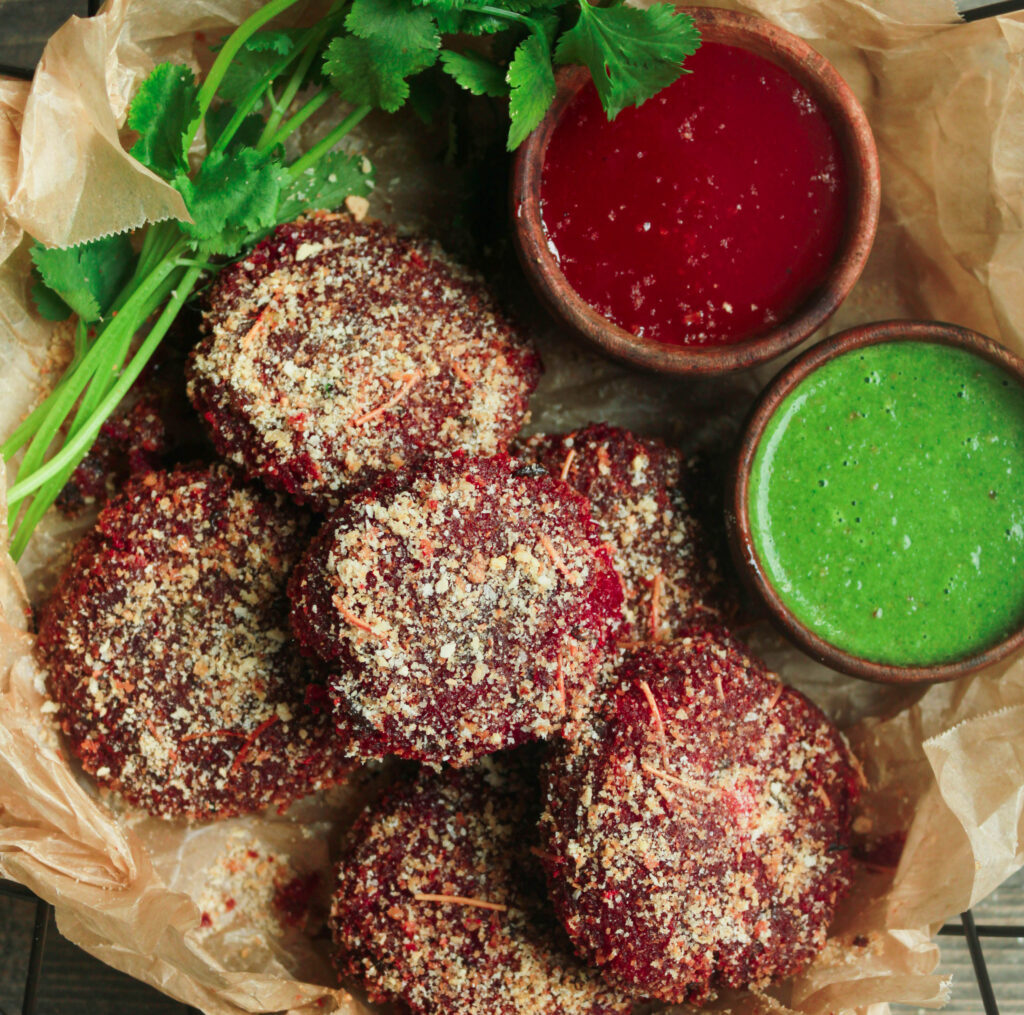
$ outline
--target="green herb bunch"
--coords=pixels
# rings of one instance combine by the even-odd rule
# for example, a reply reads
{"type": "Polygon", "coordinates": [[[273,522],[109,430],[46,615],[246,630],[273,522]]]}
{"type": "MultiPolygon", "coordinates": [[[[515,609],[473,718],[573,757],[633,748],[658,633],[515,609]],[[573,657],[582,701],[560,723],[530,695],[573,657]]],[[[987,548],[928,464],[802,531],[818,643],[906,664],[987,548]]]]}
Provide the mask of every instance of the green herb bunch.
{"type": "Polygon", "coordinates": [[[41,315],[56,321],[76,314],[74,355],[58,384],[0,448],[5,461],[25,450],[8,498],[12,557],[20,557],[34,528],[61,491],[109,417],[137,379],[203,275],[308,209],[338,207],[348,196],[365,196],[373,186],[372,169],[364,158],[336,151],[337,144],[374,108],[393,113],[411,99],[424,71],[437,65],[471,94],[508,98],[510,151],[538,124],[555,96],[555,64],[584,64],[589,68],[609,118],[657,93],[683,73],[682,62],[700,43],[691,19],[663,3],[642,11],[616,0],[597,6],[582,0],[340,0],[312,27],[282,30],[263,27],[299,0],[270,0],[228,36],[201,84],[185,65],[160,64],[143,83],[131,105],[127,125],[139,134],[130,155],[179,190],[192,220],[159,222],[146,228],[138,254],[126,233],[59,250],[33,245],[33,298],[41,315]],[[296,160],[287,162],[283,142],[331,99],[341,99],[350,110],[318,143],[296,160]],[[473,48],[451,46],[471,36],[489,36],[486,57],[473,48]],[[206,156],[195,166],[189,156],[202,129],[206,156]]]}

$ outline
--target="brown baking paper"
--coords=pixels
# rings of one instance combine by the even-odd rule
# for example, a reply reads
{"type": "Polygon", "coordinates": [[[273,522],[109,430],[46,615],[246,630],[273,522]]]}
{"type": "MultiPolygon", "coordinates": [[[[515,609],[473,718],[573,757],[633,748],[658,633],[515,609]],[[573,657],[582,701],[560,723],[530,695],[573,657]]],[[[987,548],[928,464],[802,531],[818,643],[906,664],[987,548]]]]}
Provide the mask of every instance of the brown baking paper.
{"type": "MultiPolygon", "coordinates": [[[[60,930],[92,954],[209,1013],[369,1011],[333,985],[320,922],[339,830],[386,775],[365,771],[349,787],[272,814],[192,827],[129,813],[70,764],[48,717],[43,675],[33,662],[29,617],[85,522],[71,523],[47,517],[17,570],[8,558],[0,568],[0,869],[55,905],[60,930]],[[278,920],[272,897],[292,879],[317,873],[323,882],[307,926],[278,920]]],[[[970,326],[1024,351],[1024,17],[959,25],[951,0],[752,0],[724,5],[761,14],[802,36],[832,59],[864,103],[878,140],[883,174],[883,220],[865,275],[826,330],[890,316],[934,316],[970,326]]],[[[880,1012],[891,1002],[938,1006],[947,994],[931,934],[942,921],[980,899],[1024,863],[1024,661],[1019,659],[972,678],[918,692],[873,686],[834,674],[760,627],[745,633],[771,666],[817,701],[847,732],[866,773],[855,829],[866,854],[823,956],[801,976],[762,997],[723,998],[716,1007],[737,1011],[880,1012]]],[[[114,0],[97,19],[69,22],[51,40],[32,86],[0,79],[0,432],[6,434],[52,383],[66,358],[67,329],[48,326],[28,310],[26,234],[64,245],[184,212],[176,192],[125,156],[119,135],[132,92],[154,63],[165,58],[201,65],[210,43],[257,5],[255,0],[114,0]]],[[[499,279],[536,335],[548,368],[533,404],[533,430],[570,427],[597,418],[672,438],[689,452],[715,452],[735,436],[746,407],[774,368],[726,380],[676,381],[636,373],[567,342],[524,294],[517,275],[499,279]]],[[[383,119],[349,142],[378,166],[372,214],[446,237],[462,181],[426,152],[422,136],[400,118],[383,119]]]]}

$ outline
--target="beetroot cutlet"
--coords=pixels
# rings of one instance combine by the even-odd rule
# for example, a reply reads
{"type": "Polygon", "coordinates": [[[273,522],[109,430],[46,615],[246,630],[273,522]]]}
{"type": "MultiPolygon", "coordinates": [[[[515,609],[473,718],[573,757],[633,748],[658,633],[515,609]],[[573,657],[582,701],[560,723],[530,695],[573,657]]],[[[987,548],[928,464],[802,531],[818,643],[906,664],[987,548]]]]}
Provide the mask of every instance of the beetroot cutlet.
{"type": "Polygon", "coordinates": [[[794,689],[784,687],[740,646],[718,631],[696,631],[673,642],[650,644],[625,657],[602,717],[572,743],[562,744],[547,765],[541,841],[552,899],[580,957],[599,965],[610,983],[670,1002],[701,1002],[717,987],[760,988],[800,970],[822,949],[836,903],[849,885],[847,846],[856,787],[851,757],[839,733],[816,707],[794,689]]]}
{"type": "Polygon", "coordinates": [[[403,1000],[413,1015],[609,1015],[631,1011],[631,1004],[575,958],[548,905],[541,870],[529,847],[536,842],[537,787],[516,765],[516,759],[504,756],[465,770],[422,771],[416,779],[393,789],[359,818],[349,833],[341,861],[331,920],[339,971],[366,987],[372,1001],[403,1000]]]}
{"type": "Polygon", "coordinates": [[[304,703],[307,676],[287,630],[286,576],[303,547],[306,525],[283,499],[242,485],[226,466],[149,473],[132,480],[101,512],[95,529],[81,541],[53,596],[41,612],[38,644],[60,723],[73,752],[96,779],[154,815],[205,819],[255,811],[271,804],[282,805],[339,779],[350,765],[338,760],[329,715],[316,716],[304,703]]]}
{"type": "Polygon", "coordinates": [[[320,510],[333,509],[350,491],[367,485],[382,474],[435,453],[463,448],[477,455],[501,451],[522,424],[540,364],[530,344],[504,319],[479,277],[449,260],[438,247],[422,239],[403,238],[379,223],[356,223],[346,216],[323,214],[278,228],[245,259],[222,272],[211,294],[205,318],[206,335],[189,358],[189,396],[211,430],[218,452],[271,485],[320,510]]]}
{"type": "Polygon", "coordinates": [[[614,562],[623,581],[625,616],[630,625],[629,637],[636,640],[665,640],[689,625],[721,623],[736,611],[702,529],[688,507],[681,485],[687,466],[681,453],[654,439],[645,438],[605,424],[593,424],[566,435],[537,435],[522,443],[522,457],[537,462],[590,500],[592,514],[604,540],[612,549],[614,562]]]}
{"type": "Polygon", "coordinates": [[[349,500],[323,527],[291,579],[292,625],[302,645],[327,662],[338,730],[363,758],[393,754],[428,762],[464,765],[479,756],[534,739],[549,737],[587,709],[594,687],[594,673],[620,623],[621,589],[606,549],[600,543],[585,500],[561,482],[504,454],[485,459],[458,454],[391,477],[349,500]]]}

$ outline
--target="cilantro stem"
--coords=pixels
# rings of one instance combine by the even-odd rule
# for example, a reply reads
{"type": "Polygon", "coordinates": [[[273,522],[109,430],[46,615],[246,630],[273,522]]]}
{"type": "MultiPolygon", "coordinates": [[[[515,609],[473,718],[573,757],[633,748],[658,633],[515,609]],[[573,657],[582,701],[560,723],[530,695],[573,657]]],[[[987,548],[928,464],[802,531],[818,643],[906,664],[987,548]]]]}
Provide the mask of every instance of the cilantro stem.
{"type": "MultiPolygon", "coordinates": [[[[474,8],[477,13],[493,16],[497,18],[519,23],[527,26],[532,33],[536,35],[547,50],[549,42],[541,24],[535,19],[515,11],[484,4],[474,8]]],[[[588,0],[582,0],[584,4],[588,0]]]]}
{"type": "Polygon", "coordinates": [[[32,438],[41,425],[54,401],[58,396],[63,387],[67,385],[70,377],[80,364],[86,350],[78,351],[78,334],[85,331],[85,325],[80,320],[76,328],[76,353],[70,364],[66,367],[62,376],[48,396],[38,405],[31,412],[0,447],[0,455],[5,461],[10,460],[17,451],[32,438]]]}
{"type": "Polygon", "coordinates": [[[289,174],[293,180],[313,166],[372,111],[372,106],[365,105],[355,109],[338,125],[303,156],[289,167],[289,174]]]}
{"type": "Polygon", "coordinates": [[[260,101],[269,91],[273,102],[272,81],[296,58],[296,52],[292,51],[283,56],[271,66],[260,83],[250,90],[236,108],[231,118],[210,149],[210,154],[224,151],[233,139],[245,119],[249,116],[260,101]]]}
{"type": "Polygon", "coordinates": [[[240,24],[225,42],[200,89],[197,96],[198,110],[196,117],[185,133],[183,141],[183,152],[188,152],[202,122],[229,66],[246,41],[265,24],[298,2],[298,0],[271,0],[240,24]]]}
{"type": "Polygon", "coordinates": [[[52,397],[18,470],[18,478],[7,494],[12,518],[16,516],[17,506],[26,494],[40,485],[37,478],[46,467],[42,463],[46,453],[75,404],[93,379],[99,375],[105,366],[109,371],[110,350],[119,348],[119,333],[126,332],[130,338],[140,322],[152,311],[152,299],[158,295],[167,278],[176,268],[172,260],[163,263],[140,283],[126,300],[119,314],[111,319],[79,363],[65,373],[52,397]]]}
{"type": "Polygon", "coordinates": [[[257,147],[263,150],[271,148],[281,143],[304,123],[320,108],[329,100],[332,92],[324,88],[303,105],[300,110],[282,124],[278,130],[264,141],[260,142],[257,147]]]}
{"type": "Polygon", "coordinates": [[[11,543],[11,554],[16,560],[24,550],[36,522],[54,501],[73,470],[88,451],[103,424],[135,382],[191,293],[203,269],[192,266],[180,280],[172,296],[128,365],[82,426],[71,436],[58,453],[25,480],[16,482],[10,491],[10,498],[20,500],[34,490],[39,490],[11,543]]]}
{"type": "Polygon", "coordinates": [[[323,39],[332,26],[330,21],[327,20],[307,32],[302,45],[302,55],[290,77],[280,98],[268,118],[256,146],[259,150],[274,146],[270,142],[286,112],[300,89],[323,39]]]}

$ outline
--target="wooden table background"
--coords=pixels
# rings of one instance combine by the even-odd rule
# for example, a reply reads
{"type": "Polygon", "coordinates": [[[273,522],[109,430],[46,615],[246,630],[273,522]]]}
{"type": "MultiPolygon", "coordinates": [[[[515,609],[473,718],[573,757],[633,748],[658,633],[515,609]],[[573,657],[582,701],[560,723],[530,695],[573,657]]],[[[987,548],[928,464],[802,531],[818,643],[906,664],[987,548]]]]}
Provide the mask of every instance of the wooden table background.
{"type": "MultiPolygon", "coordinates": [[[[51,930],[44,958],[37,1004],[38,1015],[133,1015],[181,1015],[187,1009],[158,992],[102,964],[51,930]]],[[[30,74],[50,34],[71,15],[88,15],[87,0],[0,0],[0,74],[30,74]]],[[[0,1014],[20,1012],[36,907],[28,900],[0,898],[0,1014]]],[[[1024,1015],[1024,937],[984,938],[984,952],[1001,1015],[1024,1015]]],[[[983,1008],[966,943],[962,937],[941,937],[942,970],[954,976],[953,1001],[944,1011],[951,1015],[977,1015],[983,1008]]],[[[977,924],[1024,924],[1024,871],[1019,872],[973,911],[977,924]]],[[[1021,8],[1024,2],[992,3],[987,0],[959,0],[959,7],[966,16],[1021,8]]],[[[893,1011],[906,1015],[914,1009],[899,1005],[893,1011]]],[[[898,5],[903,0],[882,0],[886,4],[898,5]]]]}

